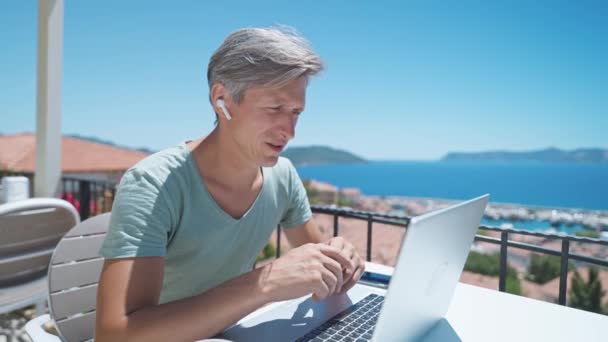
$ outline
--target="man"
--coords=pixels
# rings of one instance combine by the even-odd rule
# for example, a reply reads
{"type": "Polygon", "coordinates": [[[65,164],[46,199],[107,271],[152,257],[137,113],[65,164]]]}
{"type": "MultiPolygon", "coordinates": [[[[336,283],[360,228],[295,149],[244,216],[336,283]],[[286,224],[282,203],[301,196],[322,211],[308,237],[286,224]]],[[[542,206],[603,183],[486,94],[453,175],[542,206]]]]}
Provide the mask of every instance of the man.
{"type": "Polygon", "coordinates": [[[304,188],[292,164],[278,155],[294,136],[296,123],[305,106],[305,91],[309,78],[322,70],[322,62],[301,36],[287,29],[241,29],[229,35],[211,58],[208,68],[210,100],[217,117],[217,126],[208,136],[162,151],[147,158],[129,170],[122,179],[113,208],[109,231],[100,252],[106,258],[99,282],[97,301],[96,341],[190,341],[213,336],[266,303],[300,297],[312,293],[315,301],[345,292],[354,285],[363,272],[364,262],[350,243],[341,238],[324,241],[313,219],[304,188]],[[281,225],[293,249],[278,259],[260,268],[251,270],[256,256],[267,242],[277,223],[281,225]]]}

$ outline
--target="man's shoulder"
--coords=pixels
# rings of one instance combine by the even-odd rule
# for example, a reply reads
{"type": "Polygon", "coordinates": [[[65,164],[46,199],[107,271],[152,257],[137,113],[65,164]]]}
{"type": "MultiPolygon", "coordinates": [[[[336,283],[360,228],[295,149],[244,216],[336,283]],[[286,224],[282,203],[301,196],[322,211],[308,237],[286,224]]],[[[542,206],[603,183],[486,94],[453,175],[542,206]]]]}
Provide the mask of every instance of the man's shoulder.
{"type": "Polygon", "coordinates": [[[265,175],[269,174],[269,181],[278,192],[283,194],[288,197],[290,197],[300,180],[297,172],[291,161],[287,158],[283,157],[279,157],[277,163],[273,166],[269,168],[265,168],[265,175]]]}
{"type": "Polygon", "coordinates": [[[295,172],[295,168],[292,163],[288,158],[283,157],[279,157],[276,164],[270,168],[275,177],[283,181],[289,181],[293,177],[295,172]]]}
{"type": "Polygon", "coordinates": [[[281,156],[278,159],[277,164],[274,166],[282,170],[284,170],[288,171],[293,168],[294,168],[293,163],[288,158],[281,156]]]}
{"type": "Polygon", "coordinates": [[[124,178],[128,179],[145,177],[156,183],[162,184],[166,182],[170,175],[178,173],[184,172],[188,159],[188,153],[186,146],[178,145],[179,146],[170,147],[150,155],[138,162],[126,171],[124,178]]]}

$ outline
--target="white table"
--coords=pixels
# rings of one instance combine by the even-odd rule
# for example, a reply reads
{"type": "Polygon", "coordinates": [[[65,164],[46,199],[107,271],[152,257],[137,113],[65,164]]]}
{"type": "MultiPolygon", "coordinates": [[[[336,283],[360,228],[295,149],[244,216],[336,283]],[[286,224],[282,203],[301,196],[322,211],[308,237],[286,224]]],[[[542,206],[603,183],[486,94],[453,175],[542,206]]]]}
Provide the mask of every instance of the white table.
{"type": "MultiPolygon", "coordinates": [[[[444,320],[440,321],[424,338],[424,342],[483,341],[506,341],[510,342],[529,341],[546,341],[553,342],[566,341],[570,342],[586,341],[608,341],[608,316],[601,315],[541,301],[466,284],[458,283],[450,306],[444,320]]],[[[366,263],[366,270],[389,275],[393,273],[393,268],[378,264],[366,263]]],[[[243,318],[240,323],[253,318],[286,302],[277,302],[268,305],[257,310],[243,318]]]]}
{"type": "MultiPolygon", "coordinates": [[[[608,341],[608,316],[601,315],[537,300],[461,283],[458,284],[445,320],[439,323],[426,337],[424,341],[549,341],[553,342],[562,341],[608,341]]],[[[393,268],[382,265],[367,263],[366,270],[386,274],[392,274],[393,268]]]]}

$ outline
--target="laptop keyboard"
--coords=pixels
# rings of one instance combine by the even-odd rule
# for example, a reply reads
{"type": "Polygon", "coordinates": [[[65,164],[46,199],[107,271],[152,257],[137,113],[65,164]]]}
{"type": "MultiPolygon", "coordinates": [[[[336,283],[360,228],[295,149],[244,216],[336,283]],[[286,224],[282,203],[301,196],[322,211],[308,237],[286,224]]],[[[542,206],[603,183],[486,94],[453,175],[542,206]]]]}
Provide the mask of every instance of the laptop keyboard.
{"type": "Polygon", "coordinates": [[[375,294],[371,294],[360,301],[333,317],[322,325],[297,340],[297,342],[306,341],[320,342],[321,341],[346,341],[351,342],[370,341],[385,296],[375,294]]]}

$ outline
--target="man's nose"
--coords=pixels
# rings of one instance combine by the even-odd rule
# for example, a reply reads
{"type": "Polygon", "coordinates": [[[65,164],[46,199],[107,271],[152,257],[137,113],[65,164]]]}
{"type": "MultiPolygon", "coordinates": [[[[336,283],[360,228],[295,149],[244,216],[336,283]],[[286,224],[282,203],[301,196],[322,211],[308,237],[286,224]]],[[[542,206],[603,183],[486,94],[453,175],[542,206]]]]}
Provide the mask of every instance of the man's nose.
{"type": "Polygon", "coordinates": [[[281,132],[283,135],[285,139],[289,140],[294,138],[295,136],[295,127],[297,123],[298,117],[297,115],[293,114],[289,114],[284,116],[287,117],[283,119],[281,125],[281,132]]]}

